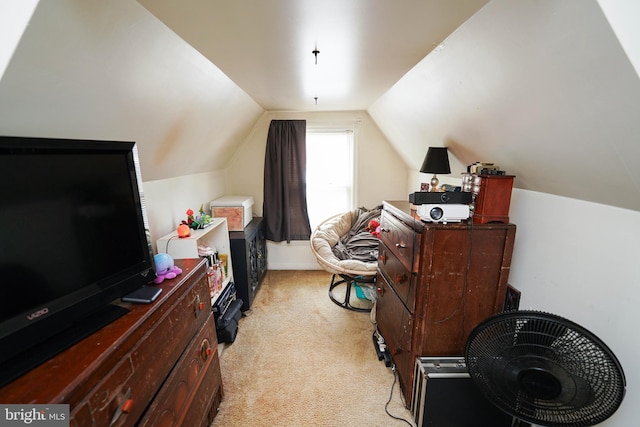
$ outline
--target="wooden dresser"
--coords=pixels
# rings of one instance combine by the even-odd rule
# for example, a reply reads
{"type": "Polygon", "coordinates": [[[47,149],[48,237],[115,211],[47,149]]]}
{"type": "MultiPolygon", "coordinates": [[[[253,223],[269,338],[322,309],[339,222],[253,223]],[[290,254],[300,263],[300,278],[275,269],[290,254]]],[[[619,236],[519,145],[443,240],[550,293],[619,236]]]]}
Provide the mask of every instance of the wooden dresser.
{"type": "Polygon", "coordinates": [[[377,327],[392,354],[407,406],[411,401],[415,358],[425,356],[462,356],[470,331],[484,319],[503,310],[516,228],[514,224],[475,224],[471,222],[442,224],[422,222],[408,202],[384,201],[381,217],[381,234],[379,250],[378,272],[376,284],[378,295],[376,314],[377,327]]]}
{"type": "Polygon", "coordinates": [[[146,305],[116,303],[130,309],[130,312],[11,383],[0,389],[0,402],[5,403],[66,403],[70,405],[71,426],[128,426],[137,425],[160,426],[207,426],[213,421],[223,394],[215,328],[206,276],[206,263],[204,259],[186,259],[174,261],[184,272],[176,278],[164,281],[160,286],[163,291],[154,303],[146,305]]]}

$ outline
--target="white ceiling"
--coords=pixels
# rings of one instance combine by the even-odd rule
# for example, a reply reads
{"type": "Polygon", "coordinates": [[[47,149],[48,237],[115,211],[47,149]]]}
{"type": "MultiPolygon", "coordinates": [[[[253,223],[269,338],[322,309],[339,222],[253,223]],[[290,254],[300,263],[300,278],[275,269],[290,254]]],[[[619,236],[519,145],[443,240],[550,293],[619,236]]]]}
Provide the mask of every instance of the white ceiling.
{"type": "Polygon", "coordinates": [[[217,0],[137,0],[147,9],[212,62],[267,111],[326,111],[365,110],[433,49],[485,4],[488,0],[451,1],[447,0],[245,0],[239,1],[217,0]],[[316,66],[313,52],[316,48],[319,52],[316,66]]]}
{"type": "Polygon", "coordinates": [[[417,171],[428,145],[446,145],[458,162],[459,171],[474,160],[496,162],[509,173],[517,176],[515,187],[640,211],[640,179],[633,162],[638,158],[640,83],[637,73],[596,0],[538,1],[482,0],[136,0],[231,79],[247,95],[266,111],[367,111],[411,171],[417,171]],[[597,171],[600,178],[584,186],[583,171],[597,171]],[[316,66],[312,50],[319,49],[316,66]]]}
{"type": "MultiPolygon", "coordinates": [[[[293,109],[306,117],[335,115],[334,111],[366,112],[407,166],[409,187],[423,179],[417,171],[429,145],[448,146],[455,177],[469,163],[477,160],[497,163],[516,178],[515,187],[640,211],[640,175],[635,163],[640,156],[640,80],[632,58],[640,58],[637,39],[617,36],[635,34],[635,6],[628,0],[615,4],[605,17],[598,0],[469,1],[460,9],[463,0],[321,0],[133,0],[91,1],[63,0],[54,2],[39,2],[14,52],[0,52],[0,62],[12,55],[0,81],[0,129],[4,134],[138,140],[145,180],[156,180],[224,169],[261,118],[276,110],[289,118],[293,109]],[[327,88],[303,89],[315,70],[336,71],[327,88]],[[320,51],[316,68],[311,51],[316,45],[320,51]],[[331,90],[346,90],[332,97],[331,90]],[[198,152],[198,157],[179,155],[198,152]]],[[[16,32],[0,26],[10,41],[16,32]]]]}

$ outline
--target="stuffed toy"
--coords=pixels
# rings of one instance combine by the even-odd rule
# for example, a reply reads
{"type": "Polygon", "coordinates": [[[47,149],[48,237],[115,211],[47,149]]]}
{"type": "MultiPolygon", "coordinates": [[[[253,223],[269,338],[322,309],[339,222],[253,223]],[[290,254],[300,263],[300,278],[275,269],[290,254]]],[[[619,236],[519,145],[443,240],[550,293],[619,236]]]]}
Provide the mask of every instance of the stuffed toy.
{"type": "Polygon", "coordinates": [[[173,279],[178,275],[182,273],[182,270],[174,265],[174,261],[172,257],[165,253],[160,253],[154,256],[154,262],[155,264],[157,277],[154,281],[155,284],[160,284],[166,279],[173,279]]]}
{"type": "Polygon", "coordinates": [[[378,221],[374,219],[370,220],[365,230],[369,232],[375,237],[379,238],[380,236],[380,225],[378,221]]]}

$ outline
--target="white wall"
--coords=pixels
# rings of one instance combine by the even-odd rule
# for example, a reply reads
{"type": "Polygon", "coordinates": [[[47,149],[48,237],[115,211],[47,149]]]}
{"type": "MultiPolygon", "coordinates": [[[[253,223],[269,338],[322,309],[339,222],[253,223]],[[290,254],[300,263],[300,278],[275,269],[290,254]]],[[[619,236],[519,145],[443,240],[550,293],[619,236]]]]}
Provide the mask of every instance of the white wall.
{"type": "Polygon", "coordinates": [[[226,183],[225,170],[184,176],[160,180],[143,182],[144,195],[148,207],[147,211],[150,227],[151,240],[155,251],[155,243],[158,238],[175,230],[182,220],[186,220],[186,210],[191,209],[196,213],[202,204],[205,211],[209,211],[210,201],[224,195],[226,191],[226,183]]]}
{"type": "Polygon", "coordinates": [[[0,4],[0,40],[3,40],[0,44],[0,79],[1,79],[28,22],[39,0],[3,0],[0,4]]]}
{"type": "Polygon", "coordinates": [[[598,0],[598,3],[612,27],[612,28],[634,67],[637,74],[640,69],[640,35],[637,30],[637,19],[640,14],[640,2],[633,0],[598,0]]]}
{"type": "MultiPolygon", "coordinates": [[[[264,156],[268,131],[271,120],[280,119],[304,119],[308,122],[328,125],[349,123],[356,124],[355,140],[356,176],[356,189],[355,202],[356,206],[375,207],[386,199],[407,199],[408,195],[405,191],[407,179],[407,166],[395,151],[366,112],[355,111],[351,112],[270,112],[264,113],[240,148],[236,152],[227,170],[227,178],[230,194],[254,196],[254,214],[259,217],[262,213],[263,192],[264,156]]],[[[270,269],[320,269],[310,249],[308,242],[299,242],[275,244],[268,241],[268,261],[270,269]]]]}
{"type": "Polygon", "coordinates": [[[626,374],[627,394],[619,410],[601,425],[626,427],[637,424],[638,410],[636,403],[640,401],[640,366],[638,362],[640,355],[640,342],[637,338],[640,321],[640,246],[637,241],[640,234],[640,212],[628,210],[545,194],[516,189],[513,194],[510,213],[510,220],[518,226],[509,282],[523,293],[520,308],[546,311],[568,318],[591,331],[608,345],[618,358],[626,374]]]}
{"type": "MultiPolygon", "coordinates": [[[[33,136],[136,141],[137,143],[153,240],[175,229],[187,208],[195,209],[226,192],[225,168],[235,149],[244,139],[263,110],[216,67],[134,0],[58,0],[39,2],[29,22],[22,8],[2,18],[24,25],[24,31],[0,81],[0,135],[33,136]]],[[[15,43],[9,38],[0,40],[2,51],[11,50],[15,43]]]]}
{"type": "MultiPolygon", "coordinates": [[[[640,210],[640,174],[634,162],[640,158],[640,79],[621,44],[596,0],[492,0],[429,54],[367,110],[411,168],[417,170],[428,146],[448,146],[454,158],[453,174],[462,173],[463,167],[475,161],[494,162],[517,176],[515,187],[636,210],[640,210]],[[598,170],[598,178],[584,176],[584,170],[598,170]]],[[[638,18],[633,7],[622,9],[626,16],[638,18]]],[[[637,46],[640,41],[634,31],[637,46]]]]}

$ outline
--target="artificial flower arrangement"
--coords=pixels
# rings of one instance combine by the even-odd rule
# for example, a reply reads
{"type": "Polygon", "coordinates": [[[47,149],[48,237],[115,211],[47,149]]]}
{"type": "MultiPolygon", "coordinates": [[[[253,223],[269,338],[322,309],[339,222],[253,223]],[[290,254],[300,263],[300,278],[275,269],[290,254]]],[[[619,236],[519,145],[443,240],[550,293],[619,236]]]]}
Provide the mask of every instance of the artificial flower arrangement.
{"type": "Polygon", "coordinates": [[[199,215],[194,215],[194,212],[191,208],[186,211],[187,216],[187,220],[183,220],[182,224],[188,225],[192,229],[201,229],[205,228],[211,224],[211,216],[205,213],[202,204],[199,210],[199,215]]]}

